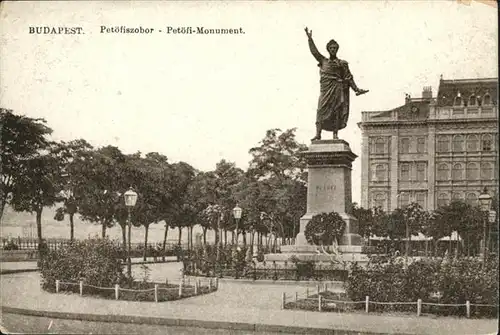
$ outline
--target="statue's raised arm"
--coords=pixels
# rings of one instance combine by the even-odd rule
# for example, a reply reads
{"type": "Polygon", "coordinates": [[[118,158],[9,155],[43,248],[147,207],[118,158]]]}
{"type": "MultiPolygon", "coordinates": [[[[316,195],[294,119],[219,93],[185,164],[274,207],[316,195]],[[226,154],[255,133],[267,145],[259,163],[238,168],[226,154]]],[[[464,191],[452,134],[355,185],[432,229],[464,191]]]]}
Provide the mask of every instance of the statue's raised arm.
{"type": "Polygon", "coordinates": [[[308,42],[310,50],[312,54],[319,63],[325,58],[318,50],[314,43],[314,42],[312,38],[312,31],[305,27],[305,31],[308,38],[308,42]]]}

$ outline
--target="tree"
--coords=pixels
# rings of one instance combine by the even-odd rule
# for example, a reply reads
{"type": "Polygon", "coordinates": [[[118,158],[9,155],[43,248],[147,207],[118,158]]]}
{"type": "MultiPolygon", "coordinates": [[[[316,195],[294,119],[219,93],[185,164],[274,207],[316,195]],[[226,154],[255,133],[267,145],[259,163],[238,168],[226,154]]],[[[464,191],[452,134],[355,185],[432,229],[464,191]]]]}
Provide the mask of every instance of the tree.
{"type": "Polygon", "coordinates": [[[79,162],[78,168],[75,172],[76,185],[74,185],[74,195],[79,206],[79,212],[82,218],[89,221],[99,223],[102,228],[102,238],[106,237],[106,229],[112,227],[115,222],[115,216],[120,205],[123,200],[122,194],[131,185],[126,182],[134,179],[130,177],[135,173],[133,169],[126,170],[126,158],[117,147],[110,146],[106,146],[93,151],[89,155],[88,159],[79,162]]]}
{"type": "Polygon", "coordinates": [[[74,216],[79,208],[75,197],[74,196],[74,187],[77,183],[75,176],[78,176],[78,170],[81,166],[81,162],[89,158],[92,147],[89,143],[82,139],[78,140],[74,140],[67,143],[63,142],[58,143],[56,153],[62,161],[62,185],[59,185],[60,190],[59,194],[60,196],[58,200],[62,200],[62,207],[57,208],[54,219],[58,221],[63,221],[66,213],[68,215],[70,223],[70,240],[74,241],[74,216]]]}
{"type": "Polygon", "coordinates": [[[403,209],[403,218],[405,225],[405,234],[406,240],[405,255],[409,257],[410,249],[410,243],[412,235],[418,236],[419,233],[423,231],[425,226],[426,226],[427,214],[423,209],[418,203],[412,202],[403,209]]]}
{"type": "Polygon", "coordinates": [[[374,220],[373,215],[373,211],[369,209],[366,209],[362,207],[359,207],[357,203],[352,203],[352,213],[354,217],[358,220],[358,234],[370,241],[370,237],[373,233],[374,220]]]}
{"type": "Polygon", "coordinates": [[[41,223],[42,212],[45,206],[53,206],[57,200],[58,189],[62,178],[62,167],[61,160],[54,153],[54,146],[46,152],[34,157],[25,160],[18,168],[19,174],[12,190],[12,198],[11,203],[15,211],[36,212],[37,235],[40,244],[42,241],[42,221],[41,223]]]}
{"type": "MultiPolygon", "coordinates": [[[[279,129],[269,129],[264,138],[257,147],[251,148],[249,152],[252,156],[249,166],[248,173],[249,182],[252,186],[252,191],[246,193],[258,204],[254,211],[263,211],[273,218],[281,233],[282,237],[294,237],[298,231],[298,221],[305,211],[307,190],[306,185],[306,163],[301,153],[308,148],[304,145],[298,143],[295,138],[295,128],[283,132],[279,129]]],[[[266,234],[268,230],[264,225],[260,224],[255,227],[262,233],[266,234]]]]}
{"type": "Polygon", "coordinates": [[[4,108],[0,108],[0,155],[1,159],[0,170],[0,178],[1,182],[0,193],[0,223],[2,218],[5,207],[12,197],[16,183],[26,176],[21,174],[30,172],[26,165],[33,165],[32,160],[50,147],[51,142],[47,137],[52,133],[52,129],[47,126],[44,119],[37,118],[35,119],[20,115],[16,115],[10,110],[4,108]]]}

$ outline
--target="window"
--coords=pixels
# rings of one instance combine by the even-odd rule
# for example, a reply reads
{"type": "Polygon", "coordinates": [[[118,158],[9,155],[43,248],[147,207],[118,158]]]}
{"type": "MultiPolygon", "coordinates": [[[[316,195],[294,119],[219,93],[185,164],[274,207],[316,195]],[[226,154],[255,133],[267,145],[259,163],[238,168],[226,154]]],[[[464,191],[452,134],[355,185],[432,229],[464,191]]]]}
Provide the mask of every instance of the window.
{"type": "Polygon", "coordinates": [[[417,177],[416,175],[417,181],[424,181],[427,179],[426,172],[426,164],[424,163],[418,163],[417,166],[417,177]]]}
{"type": "Polygon", "coordinates": [[[416,198],[416,203],[424,209],[426,209],[426,194],[424,193],[417,193],[416,198]]]}
{"type": "Polygon", "coordinates": [[[421,137],[417,138],[417,152],[420,153],[425,153],[426,151],[426,142],[424,137],[421,137]]]}
{"type": "Polygon", "coordinates": [[[476,194],[472,193],[468,193],[466,199],[467,204],[468,204],[472,206],[476,206],[478,201],[476,194]]]}
{"type": "Polygon", "coordinates": [[[454,106],[461,106],[462,104],[462,98],[459,96],[457,96],[454,101],[454,106]]]}
{"type": "Polygon", "coordinates": [[[489,135],[484,135],[482,138],[482,151],[491,151],[492,149],[492,137],[489,135]]]}
{"type": "Polygon", "coordinates": [[[475,180],[479,179],[479,172],[478,165],[475,163],[469,163],[467,166],[467,179],[470,180],[475,180]]]}
{"type": "Polygon", "coordinates": [[[460,194],[462,193],[455,192],[452,197],[453,201],[458,201],[463,199],[462,195],[460,194]]]}
{"type": "Polygon", "coordinates": [[[446,164],[443,163],[438,165],[438,180],[449,180],[449,166],[446,164]]]}
{"type": "Polygon", "coordinates": [[[479,140],[477,135],[469,135],[467,138],[467,151],[469,152],[473,152],[478,151],[479,144],[479,140]]]}
{"type": "Polygon", "coordinates": [[[489,180],[493,178],[493,167],[491,163],[486,162],[481,164],[481,179],[485,180],[489,180]]]}
{"type": "Polygon", "coordinates": [[[387,180],[387,173],[386,166],[381,164],[377,164],[375,170],[375,176],[377,181],[383,181],[387,180]]]}
{"type": "Polygon", "coordinates": [[[384,153],[385,151],[385,142],[383,138],[377,138],[375,142],[375,153],[384,153]]]}
{"type": "Polygon", "coordinates": [[[409,153],[410,149],[410,139],[408,138],[402,138],[401,141],[400,153],[409,153]]]}
{"type": "Polygon", "coordinates": [[[462,164],[455,164],[453,167],[452,175],[452,179],[455,180],[463,180],[463,169],[462,164]]]}
{"type": "Polygon", "coordinates": [[[491,103],[491,97],[488,92],[487,94],[485,94],[483,98],[483,102],[482,105],[490,105],[491,103]]]}
{"type": "Polygon", "coordinates": [[[456,152],[460,152],[464,151],[464,139],[462,135],[455,135],[453,138],[453,151],[456,152]]]}
{"type": "Polygon", "coordinates": [[[386,198],[384,193],[377,193],[374,198],[373,207],[380,207],[384,210],[386,209],[385,202],[386,202],[386,198]]]}
{"type": "Polygon", "coordinates": [[[402,164],[401,167],[401,176],[400,176],[402,181],[409,181],[410,177],[410,168],[409,164],[402,164]]]}
{"type": "Polygon", "coordinates": [[[409,205],[410,200],[410,196],[409,193],[403,192],[399,194],[399,208],[403,208],[409,205]]]}
{"type": "Polygon", "coordinates": [[[472,95],[469,99],[469,106],[476,106],[477,104],[477,99],[475,95],[472,95]]]}
{"type": "Polygon", "coordinates": [[[446,136],[440,136],[438,139],[438,152],[448,152],[449,150],[449,138],[446,136]]]}
{"type": "Polygon", "coordinates": [[[442,207],[448,205],[449,203],[449,198],[448,194],[444,193],[440,193],[438,197],[437,204],[438,207],[442,207]]]}

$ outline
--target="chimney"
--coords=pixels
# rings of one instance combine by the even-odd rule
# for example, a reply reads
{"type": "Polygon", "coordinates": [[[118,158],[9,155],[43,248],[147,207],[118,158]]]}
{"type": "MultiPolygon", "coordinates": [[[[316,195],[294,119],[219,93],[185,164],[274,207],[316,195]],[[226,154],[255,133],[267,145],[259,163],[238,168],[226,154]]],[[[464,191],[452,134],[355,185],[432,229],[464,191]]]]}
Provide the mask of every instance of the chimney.
{"type": "Polygon", "coordinates": [[[405,94],[405,104],[409,104],[411,102],[411,98],[410,94],[406,93],[405,94]]]}
{"type": "Polygon", "coordinates": [[[422,98],[425,99],[432,99],[432,87],[430,86],[424,86],[423,89],[422,94],[422,98]]]}

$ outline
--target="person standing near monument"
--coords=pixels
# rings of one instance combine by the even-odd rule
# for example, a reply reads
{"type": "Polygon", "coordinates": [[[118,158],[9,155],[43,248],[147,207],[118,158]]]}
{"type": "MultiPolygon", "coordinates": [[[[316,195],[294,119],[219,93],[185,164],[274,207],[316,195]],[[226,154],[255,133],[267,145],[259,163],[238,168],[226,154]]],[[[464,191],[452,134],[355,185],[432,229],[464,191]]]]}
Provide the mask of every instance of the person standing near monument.
{"type": "Polygon", "coordinates": [[[316,136],[310,141],[321,140],[321,130],[332,131],[334,140],[338,138],[338,130],[342,129],[346,127],[349,114],[349,88],[353,89],[357,96],[367,93],[369,91],[358,88],[349,69],[347,62],[336,57],[340,45],[334,40],[329,41],[326,47],[330,57],[326,58],[318,51],[312,38],[312,31],[306,27],[305,30],[308,40],[309,47],[312,54],[318,62],[318,66],[320,69],[320,95],[318,103],[316,122],[316,136]]]}

